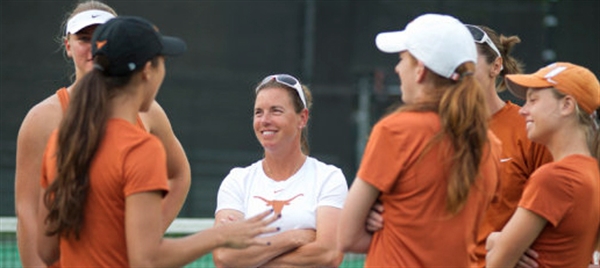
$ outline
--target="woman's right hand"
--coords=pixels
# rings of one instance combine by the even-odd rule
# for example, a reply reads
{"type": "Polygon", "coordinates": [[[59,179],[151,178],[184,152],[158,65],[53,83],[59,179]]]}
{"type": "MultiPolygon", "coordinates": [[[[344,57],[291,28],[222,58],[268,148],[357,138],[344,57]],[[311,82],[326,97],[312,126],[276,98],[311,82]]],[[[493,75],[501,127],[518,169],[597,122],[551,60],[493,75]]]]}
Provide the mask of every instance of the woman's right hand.
{"type": "Polygon", "coordinates": [[[366,222],[366,230],[369,232],[373,233],[382,229],[383,227],[383,219],[382,214],[384,209],[382,204],[380,201],[376,201],[378,202],[375,202],[370,211],[366,222]]]}
{"type": "Polygon", "coordinates": [[[266,246],[270,245],[269,238],[267,237],[262,238],[256,237],[263,234],[270,233],[279,231],[279,227],[268,227],[268,225],[272,223],[282,216],[279,214],[268,217],[274,211],[268,210],[248,219],[229,223],[217,227],[218,231],[224,236],[224,247],[239,249],[246,248],[253,245],[259,245],[266,246]]]}
{"type": "Polygon", "coordinates": [[[538,263],[536,261],[538,257],[538,253],[530,248],[525,251],[525,252],[520,258],[516,266],[516,268],[536,268],[538,267],[538,263]]]}

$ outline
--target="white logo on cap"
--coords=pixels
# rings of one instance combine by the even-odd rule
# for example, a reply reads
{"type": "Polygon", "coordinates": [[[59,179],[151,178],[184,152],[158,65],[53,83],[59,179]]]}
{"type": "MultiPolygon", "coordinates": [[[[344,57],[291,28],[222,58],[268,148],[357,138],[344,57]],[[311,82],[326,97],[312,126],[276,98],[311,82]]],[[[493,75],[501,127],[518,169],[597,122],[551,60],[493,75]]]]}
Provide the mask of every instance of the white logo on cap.
{"type": "Polygon", "coordinates": [[[557,67],[552,70],[545,75],[544,78],[546,78],[547,81],[554,84],[559,84],[555,81],[551,79],[560,73],[567,69],[567,67],[563,66],[559,66],[561,67],[557,67]]]}
{"type": "Polygon", "coordinates": [[[135,63],[130,62],[128,65],[129,70],[131,71],[135,69],[136,65],[135,63]]]}

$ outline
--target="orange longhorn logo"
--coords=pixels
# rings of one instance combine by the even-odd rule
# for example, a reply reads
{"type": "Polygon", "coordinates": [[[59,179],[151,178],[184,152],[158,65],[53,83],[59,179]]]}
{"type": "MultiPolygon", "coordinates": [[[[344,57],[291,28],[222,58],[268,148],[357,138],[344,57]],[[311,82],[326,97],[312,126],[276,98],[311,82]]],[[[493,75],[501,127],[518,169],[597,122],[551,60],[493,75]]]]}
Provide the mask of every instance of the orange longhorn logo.
{"type": "Polygon", "coordinates": [[[268,206],[272,206],[274,211],[276,214],[280,214],[282,210],[285,205],[290,205],[290,202],[294,199],[300,196],[303,196],[303,194],[299,194],[287,200],[274,200],[270,201],[262,197],[258,196],[254,196],[254,198],[257,198],[262,200],[265,201],[266,205],[268,206]]]}
{"type": "Polygon", "coordinates": [[[101,49],[107,42],[107,40],[102,40],[104,41],[97,41],[96,44],[97,49],[101,49]]]}

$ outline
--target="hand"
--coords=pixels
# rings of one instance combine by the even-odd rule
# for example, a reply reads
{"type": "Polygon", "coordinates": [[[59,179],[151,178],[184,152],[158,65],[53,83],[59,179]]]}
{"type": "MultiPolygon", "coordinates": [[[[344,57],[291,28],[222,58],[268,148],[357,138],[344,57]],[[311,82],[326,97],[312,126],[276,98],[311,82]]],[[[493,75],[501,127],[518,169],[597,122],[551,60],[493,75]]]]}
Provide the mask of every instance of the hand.
{"type": "Polygon", "coordinates": [[[217,232],[221,232],[225,240],[224,247],[240,249],[246,248],[253,245],[264,245],[262,246],[271,245],[267,238],[257,238],[257,236],[268,233],[279,231],[279,227],[269,227],[267,226],[281,217],[280,213],[271,217],[265,218],[272,213],[272,210],[268,210],[253,217],[242,221],[235,221],[217,227],[217,232]]]}
{"type": "Polygon", "coordinates": [[[494,246],[496,240],[500,234],[500,232],[493,232],[489,234],[486,240],[486,251],[488,252],[492,251],[491,250],[494,246]]]}
{"type": "Polygon", "coordinates": [[[516,266],[516,268],[534,268],[538,267],[538,263],[536,261],[538,257],[539,256],[537,252],[531,249],[527,249],[527,250],[520,258],[516,266]]]}
{"type": "Polygon", "coordinates": [[[367,231],[372,233],[381,230],[383,227],[383,219],[382,214],[384,209],[382,204],[380,203],[382,202],[377,201],[371,208],[371,209],[367,218],[366,225],[366,227],[367,231]]]}

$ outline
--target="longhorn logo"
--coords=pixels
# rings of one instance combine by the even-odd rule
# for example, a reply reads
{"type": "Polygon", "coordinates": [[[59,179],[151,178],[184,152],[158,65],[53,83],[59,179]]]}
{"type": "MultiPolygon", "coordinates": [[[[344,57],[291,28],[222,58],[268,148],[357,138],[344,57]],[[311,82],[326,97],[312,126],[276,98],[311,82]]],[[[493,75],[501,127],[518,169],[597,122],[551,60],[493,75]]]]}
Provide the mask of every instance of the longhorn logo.
{"type": "Polygon", "coordinates": [[[254,196],[254,198],[257,198],[263,200],[266,204],[268,206],[272,206],[273,209],[276,214],[280,214],[282,210],[285,205],[290,205],[290,202],[296,198],[300,196],[303,196],[303,194],[299,194],[287,200],[273,200],[271,201],[259,196],[254,196]]]}

